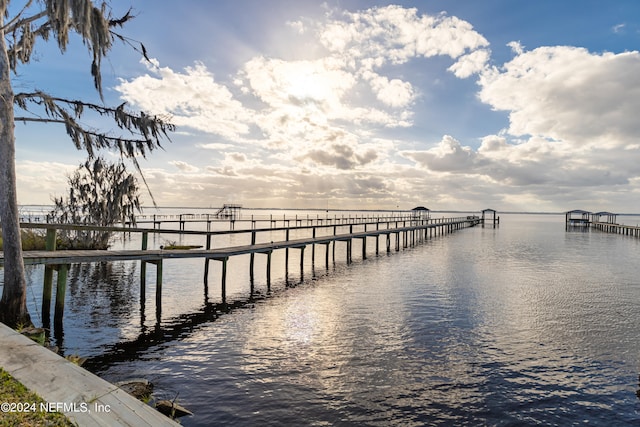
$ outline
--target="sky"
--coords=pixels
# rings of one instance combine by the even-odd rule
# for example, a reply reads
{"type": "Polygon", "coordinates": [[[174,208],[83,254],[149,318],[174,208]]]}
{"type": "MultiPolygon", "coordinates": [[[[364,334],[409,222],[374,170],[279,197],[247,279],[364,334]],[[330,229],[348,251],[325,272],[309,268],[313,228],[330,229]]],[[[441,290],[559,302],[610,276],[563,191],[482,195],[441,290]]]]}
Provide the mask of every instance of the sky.
{"type": "MultiPolygon", "coordinates": [[[[130,6],[135,17],[119,32],[145,45],[151,63],[125,44],[116,43],[102,67],[105,104],[114,106],[126,102],[129,109],[164,116],[177,126],[167,142],[139,162],[158,206],[215,207],[234,202],[250,208],[409,209],[419,205],[435,210],[564,212],[573,209],[640,214],[640,2],[633,0],[595,1],[432,0],[395,2],[347,0],[268,0],[201,1],[133,0],[112,2],[113,15],[123,15],[130,6]]],[[[16,125],[18,196],[20,204],[46,204],[67,191],[67,177],[87,156],[74,148],[61,125],[29,123],[16,125]]],[[[100,102],[90,76],[91,59],[83,43],[75,38],[63,55],[54,43],[37,42],[32,61],[20,67],[12,82],[16,92],[40,89],[57,96],[100,102]]],[[[83,120],[89,126],[115,133],[114,125],[103,118],[88,117],[83,120]]],[[[143,191],[144,207],[152,209],[151,198],[143,191]]],[[[118,154],[105,152],[104,157],[115,160],[118,154]]]]}

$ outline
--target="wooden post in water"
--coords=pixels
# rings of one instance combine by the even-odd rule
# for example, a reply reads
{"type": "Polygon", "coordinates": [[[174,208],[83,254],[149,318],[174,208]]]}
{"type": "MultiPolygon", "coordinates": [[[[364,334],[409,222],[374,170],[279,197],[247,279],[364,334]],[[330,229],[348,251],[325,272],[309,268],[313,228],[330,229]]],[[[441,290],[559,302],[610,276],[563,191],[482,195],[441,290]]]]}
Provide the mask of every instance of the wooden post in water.
{"type": "MultiPolygon", "coordinates": [[[[146,261],[142,260],[140,262],[140,291],[141,301],[143,302],[145,301],[146,287],[146,261]]],[[[148,242],[148,232],[142,232],[142,239],[141,250],[147,250],[148,242]]]]}
{"type": "MultiPolygon", "coordinates": [[[[252,284],[254,281],[254,268],[255,254],[253,251],[250,255],[250,280],[252,284]]],[[[251,237],[251,244],[253,247],[256,243],[256,232],[252,230],[251,237]]]]}
{"type": "Polygon", "coordinates": [[[163,263],[162,259],[158,259],[160,260],[155,261],[156,269],[156,319],[159,324],[161,320],[162,302],[162,283],[163,263]]]}
{"type": "Polygon", "coordinates": [[[42,305],[42,311],[43,327],[48,329],[50,325],[50,313],[52,290],[53,272],[53,268],[47,264],[45,267],[44,276],[43,294],[42,305]]]}
{"type": "Polygon", "coordinates": [[[272,251],[268,251],[270,252],[267,252],[267,263],[266,267],[267,283],[267,288],[269,292],[271,288],[271,259],[272,251]]]}
{"type": "Polygon", "coordinates": [[[222,272],[221,287],[221,291],[222,303],[226,305],[226,283],[227,269],[227,265],[228,257],[224,257],[226,258],[221,259],[222,263],[222,272]]]}
{"type": "Polygon", "coordinates": [[[300,280],[302,283],[304,276],[304,251],[306,247],[307,246],[303,246],[299,249],[301,250],[300,257],[300,280]]]}
{"type": "MultiPolygon", "coordinates": [[[[312,267],[315,266],[315,243],[312,243],[312,267]]],[[[312,232],[312,238],[315,239],[316,237],[316,229],[317,228],[313,227],[312,232]]]]}
{"type": "MultiPolygon", "coordinates": [[[[50,326],[50,314],[52,293],[53,275],[54,266],[45,265],[43,289],[42,310],[43,322],[45,323],[44,327],[47,328],[50,326]]],[[[45,249],[48,251],[56,251],[56,229],[50,228],[52,229],[47,229],[46,236],[45,249]]]]}
{"type": "MultiPolygon", "coordinates": [[[[288,272],[289,258],[289,247],[285,248],[285,271],[288,272]]],[[[285,234],[285,239],[288,243],[289,239],[289,230],[287,227],[285,234]]]]}
{"type": "Polygon", "coordinates": [[[334,265],[335,263],[335,254],[336,246],[336,242],[334,239],[333,243],[332,252],[332,258],[334,265]]]}
{"type": "Polygon", "coordinates": [[[328,243],[325,243],[325,267],[328,271],[329,263],[329,248],[330,242],[326,242],[328,243]]]}
{"type": "MultiPolygon", "coordinates": [[[[204,274],[204,278],[205,292],[209,293],[208,292],[208,282],[209,270],[210,258],[206,257],[205,256],[204,274]]],[[[206,239],[206,247],[205,245],[206,250],[210,250],[211,248],[211,238],[212,238],[211,234],[207,234],[206,239]]]]}
{"type": "Polygon", "coordinates": [[[57,331],[61,330],[64,311],[65,300],[66,292],[66,286],[69,264],[61,264],[56,266],[58,271],[57,280],[56,300],[55,304],[54,323],[57,331]]]}

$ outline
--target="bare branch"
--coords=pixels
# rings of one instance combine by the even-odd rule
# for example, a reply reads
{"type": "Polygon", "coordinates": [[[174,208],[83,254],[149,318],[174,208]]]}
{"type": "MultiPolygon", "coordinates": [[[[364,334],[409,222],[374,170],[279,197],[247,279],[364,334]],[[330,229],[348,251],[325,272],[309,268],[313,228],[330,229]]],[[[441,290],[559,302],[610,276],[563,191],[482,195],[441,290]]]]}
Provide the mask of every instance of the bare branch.
{"type": "Polygon", "coordinates": [[[26,10],[30,7],[34,0],[29,0],[19,13],[18,13],[6,24],[2,27],[0,27],[0,31],[2,31],[7,34],[14,32],[17,28],[21,26],[35,21],[47,15],[45,11],[41,12],[28,18],[20,19],[26,10]]]}
{"type": "Polygon", "coordinates": [[[65,122],[62,120],[53,119],[49,119],[33,117],[14,117],[14,121],[17,122],[31,122],[52,123],[60,123],[64,124],[65,122]]]}

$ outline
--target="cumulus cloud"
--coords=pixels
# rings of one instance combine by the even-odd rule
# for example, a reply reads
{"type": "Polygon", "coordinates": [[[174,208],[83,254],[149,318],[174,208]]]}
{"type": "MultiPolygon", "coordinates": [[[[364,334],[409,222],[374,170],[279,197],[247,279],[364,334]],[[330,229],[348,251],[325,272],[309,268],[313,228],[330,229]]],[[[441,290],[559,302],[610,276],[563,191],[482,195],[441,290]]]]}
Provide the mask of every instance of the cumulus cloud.
{"type": "Polygon", "coordinates": [[[374,150],[369,149],[362,153],[358,153],[352,148],[347,145],[338,144],[334,144],[329,147],[322,149],[314,149],[305,154],[304,158],[309,159],[317,165],[333,166],[338,169],[345,170],[353,169],[359,166],[365,165],[377,159],[378,156],[374,150]]]}
{"type": "Polygon", "coordinates": [[[181,171],[184,172],[196,172],[200,169],[183,161],[170,161],[172,162],[168,162],[173,165],[181,171]]]}
{"type": "Polygon", "coordinates": [[[153,66],[148,67],[150,73],[130,80],[122,80],[115,88],[121,95],[122,99],[148,112],[167,117],[176,125],[216,134],[232,139],[248,133],[251,120],[250,112],[237,100],[226,86],[216,83],[212,74],[202,63],[196,62],[193,67],[186,67],[183,72],[177,72],[167,67],[160,67],[157,61],[153,61],[153,66]]]}
{"type": "Polygon", "coordinates": [[[591,145],[603,147],[613,147],[628,144],[640,131],[640,122],[628,112],[640,109],[640,54],[636,52],[593,54],[582,48],[563,46],[537,48],[518,55],[500,69],[485,73],[480,80],[481,89],[479,95],[480,99],[495,109],[509,112],[509,133],[516,136],[534,135],[570,143],[576,148],[591,145]]]}
{"type": "Polygon", "coordinates": [[[372,88],[378,100],[389,106],[397,108],[408,106],[415,97],[414,90],[410,83],[397,79],[390,80],[386,77],[370,72],[366,74],[372,88]]]}
{"type": "Polygon", "coordinates": [[[488,41],[473,29],[472,25],[466,21],[442,14],[437,16],[418,15],[417,9],[391,5],[386,7],[374,8],[357,12],[344,12],[340,18],[329,22],[319,29],[320,40],[328,50],[347,57],[352,61],[357,61],[372,68],[388,64],[401,64],[419,56],[427,58],[439,55],[445,55],[455,59],[480,48],[488,46],[488,41]]]}
{"type": "Polygon", "coordinates": [[[460,57],[456,63],[449,67],[449,71],[453,72],[458,78],[467,78],[485,69],[491,53],[485,49],[480,49],[460,57]]]}
{"type": "Polygon", "coordinates": [[[57,162],[46,162],[24,160],[16,162],[17,186],[20,204],[36,204],[49,203],[54,196],[61,196],[68,192],[68,185],[67,176],[72,174],[79,164],[68,164],[57,162]]]}
{"type": "Polygon", "coordinates": [[[432,171],[441,172],[456,172],[475,173],[475,169],[477,160],[477,153],[469,147],[462,146],[459,141],[450,136],[446,135],[438,144],[437,146],[431,149],[423,151],[408,151],[403,153],[403,155],[413,160],[432,171]]]}
{"type": "Polygon", "coordinates": [[[581,48],[566,46],[541,47],[527,52],[519,43],[511,43],[515,57],[501,67],[488,70],[480,79],[479,98],[495,109],[509,112],[509,126],[500,136],[494,135],[484,137],[477,151],[477,172],[502,185],[512,186],[513,192],[522,187],[539,188],[537,195],[541,200],[546,197],[560,203],[562,197],[577,197],[576,188],[590,188],[595,193],[608,186],[613,191],[623,187],[634,193],[634,178],[640,174],[640,168],[633,159],[640,149],[636,142],[640,126],[631,113],[639,108],[640,56],[639,52],[609,53],[593,53],[581,48]]]}

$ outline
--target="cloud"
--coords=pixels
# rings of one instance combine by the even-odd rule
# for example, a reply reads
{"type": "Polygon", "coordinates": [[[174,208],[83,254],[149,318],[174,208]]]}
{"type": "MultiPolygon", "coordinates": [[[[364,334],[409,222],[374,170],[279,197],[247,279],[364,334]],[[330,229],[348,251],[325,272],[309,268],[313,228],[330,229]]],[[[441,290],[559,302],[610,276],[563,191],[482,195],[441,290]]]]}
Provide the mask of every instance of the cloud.
{"type": "Polygon", "coordinates": [[[448,70],[454,73],[459,78],[467,78],[477,73],[481,72],[485,68],[490,56],[490,52],[485,49],[480,49],[460,57],[457,62],[450,66],[448,70]]]}
{"type": "Polygon", "coordinates": [[[183,161],[170,161],[172,162],[168,162],[173,165],[181,171],[184,172],[196,172],[200,169],[183,161]]]}
{"type": "Polygon", "coordinates": [[[324,149],[314,149],[305,154],[304,158],[309,159],[317,165],[333,166],[338,169],[343,170],[355,169],[356,167],[366,165],[379,158],[374,150],[370,149],[361,154],[359,154],[352,148],[347,145],[339,144],[334,144],[329,147],[324,149]]]}
{"type": "Polygon", "coordinates": [[[43,162],[25,160],[16,162],[17,187],[20,197],[19,204],[39,204],[51,202],[53,196],[59,197],[68,192],[68,183],[67,176],[73,173],[79,164],[66,164],[58,162],[43,162]]]}
{"type": "Polygon", "coordinates": [[[414,89],[409,82],[405,82],[399,79],[394,79],[390,80],[386,77],[378,75],[374,73],[370,72],[366,73],[373,91],[378,99],[386,105],[396,108],[408,106],[415,97],[414,89]]]}
{"type": "Polygon", "coordinates": [[[464,147],[453,137],[445,135],[436,147],[422,152],[414,151],[409,151],[402,153],[407,157],[414,160],[424,167],[432,171],[441,172],[457,172],[474,173],[477,160],[477,153],[469,147],[464,147]]]}
{"type": "Polygon", "coordinates": [[[626,24],[622,23],[620,24],[615,25],[612,27],[612,31],[617,34],[622,33],[623,33],[626,26],[626,24]]]}
{"type": "Polygon", "coordinates": [[[251,122],[250,115],[246,108],[237,100],[226,86],[216,83],[213,76],[202,63],[196,62],[193,67],[186,67],[183,72],[177,72],[167,67],[160,67],[155,60],[152,66],[147,67],[150,73],[130,80],[122,80],[114,89],[120,93],[122,99],[144,110],[157,115],[170,117],[170,121],[176,125],[216,134],[232,139],[248,133],[251,122]]]}
{"type": "Polygon", "coordinates": [[[617,147],[629,144],[640,133],[640,124],[630,112],[640,109],[640,54],[636,52],[593,54],[582,48],[563,46],[539,48],[520,54],[501,68],[485,73],[480,80],[481,89],[479,95],[480,99],[495,109],[509,112],[509,133],[516,136],[538,136],[571,144],[574,149],[581,149],[588,146],[617,147]]]}
{"type": "Polygon", "coordinates": [[[204,143],[202,143],[196,144],[197,147],[209,150],[214,150],[221,151],[234,147],[234,145],[230,143],[210,143],[202,144],[204,143]]]}
{"type": "Polygon", "coordinates": [[[357,12],[344,12],[341,17],[322,25],[318,32],[320,41],[331,52],[348,57],[354,64],[357,62],[370,68],[378,68],[387,64],[401,64],[417,57],[427,58],[439,55],[444,55],[456,59],[477,49],[489,46],[488,41],[473,29],[471,24],[456,17],[447,16],[443,14],[436,16],[423,15],[419,16],[415,8],[404,8],[400,6],[391,5],[386,7],[374,8],[357,12]]]}

